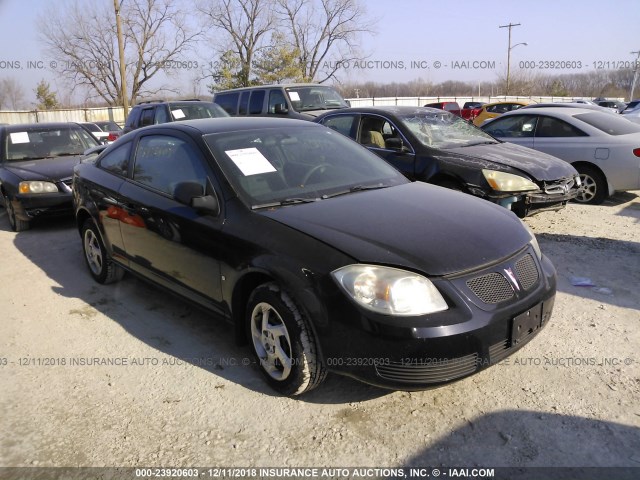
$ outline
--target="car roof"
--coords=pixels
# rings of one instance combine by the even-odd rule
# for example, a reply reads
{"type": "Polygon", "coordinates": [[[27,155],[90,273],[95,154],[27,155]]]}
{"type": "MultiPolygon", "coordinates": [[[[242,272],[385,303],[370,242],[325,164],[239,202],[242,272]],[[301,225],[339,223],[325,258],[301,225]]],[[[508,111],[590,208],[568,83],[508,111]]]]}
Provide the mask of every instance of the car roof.
{"type": "Polygon", "coordinates": [[[309,86],[317,87],[321,87],[334,88],[329,85],[325,85],[317,83],[286,83],[284,84],[273,84],[254,86],[222,90],[214,93],[216,95],[222,93],[234,92],[238,91],[251,90],[266,88],[281,88],[304,87],[311,87],[309,86]]]}
{"type": "Polygon", "coordinates": [[[609,115],[608,113],[586,108],[577,107],[573,108],[559,107],[539,107],[541,108],[520,109],[504,113],[503,116],[510,116],[518,114],[539,115],[549,114],[559,116],[574,116],[587,113],[594,114],[609,115]]]}
{"type": "Polygon", "coordinates": [[[284,118],[256,117],[220,117],[216,118],[197,119],[175,122],[164,123],[145,127],[132,131],[137,132],[148,131],[152,129],[175,129],[190,133],[193,133],[194,130],[203,135],[215,133],[241,131],[266,128],[275,128],[316,127],[320,126],[308,121],[284,118]]]}
{"type": "Polygon", "coordinates": [[[514,104],[529,105],[535,103],[535,102],[528,100],[504,100],[506,101],[502,101],[487,103],[481,106],[484,107],[488,107],[496,105],[510,104],[514,104]]]}
{"type": "Polygon", "coordinates": [[[443,110],[429,107],[411,106],[400,106],[390,105],[388,106],[354,107],[336,110],[324,113],[317,118],[328,116],[330,115],[356,113],[365,113],[378,114],[385,113],[395,115],[399,115],[415,113],[415,114],[424,113],[425,111],[439,113],[439,114],[446,113],[450,113],[443,110]]]}
{"type": "Polygon", "coordinates": [[[45,122],[41,123],[32,123],[16,124],[4,125],[0,126],[3,129],[8,132],[16,132],[35,129],[56,129],[72,127],[77,128],[81,128],[78,122],[45,122]]]}

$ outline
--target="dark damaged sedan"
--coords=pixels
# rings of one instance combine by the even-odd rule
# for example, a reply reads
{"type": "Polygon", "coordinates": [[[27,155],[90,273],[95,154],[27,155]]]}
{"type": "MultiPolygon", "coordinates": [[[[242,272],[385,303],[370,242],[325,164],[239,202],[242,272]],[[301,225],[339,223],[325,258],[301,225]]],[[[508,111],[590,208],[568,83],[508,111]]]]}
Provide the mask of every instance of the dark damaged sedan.
{"type": "Polygon", "coordinates": [[[92,160],[76,166],[73,184],[78,227],[89,272],[100,284],[115,281],[127,270],[180,295],[234,324],[238,339],[247,339],[269,384],[285,395],[298,395],[319,385],[329,371],[347,375],[371,384],[396,389],[422,389],[466,377],[506,357],[537,335],[550,319],[556,288],[555,270],[523,223],[506,209],[468,195],[420,182],[412,183],[373,153],[330,129],[306,121],[266,118],[232,118],[189,121],[148,127],[127,134],[92,160]]]}
{"type": "Polygon", "coordinates": [[[96,139],[77,124],[63,123],[45,123],[41,124],[23,124],[0,126],[0,189],[3,201],[12,229],[16,231],[28,230],[33,219],[38,217],[68,214],[72,214],[71,180],[74,166],[79,163],[79,156],[86,150],[98,145],[96,139]]]}
{"type": "Polygon", "coordinates": [[[579,194],[580,181],[577,171],[565,162],[552,156],[531,149],[519,147],[497,140],[461,118],[439,109],[416,107],[376,107],[372,108],[352,108],[323,114],[314,120],[359,142],[400,170],[409,179],[432,183],[474,195],[488,200],[510,209],[520,217],[547,210],[559,210],[579,194]]]}

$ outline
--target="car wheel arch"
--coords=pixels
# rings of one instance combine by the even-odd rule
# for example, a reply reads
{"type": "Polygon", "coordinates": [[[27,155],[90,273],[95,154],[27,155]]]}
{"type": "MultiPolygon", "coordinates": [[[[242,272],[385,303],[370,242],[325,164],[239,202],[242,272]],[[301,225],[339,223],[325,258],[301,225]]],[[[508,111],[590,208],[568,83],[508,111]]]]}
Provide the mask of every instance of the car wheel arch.
{"type": "MultiPolygon", "coordinates": [[[[310,310],[302,300],[301,297],[305,297],[308,302],[308,295],[304,295],[300,292],[309,290],[301,286],[299,281],[288,281],[280,276],[265,270],[256,270],[254,269],[247,272],[238,279],[235,283],[231,297],[231,318],[234,325],[235,338],[238,345],[243,345],[247,344],[249,340],[246,335],[245,323],[247,305],[250,297],[254,290],[262,285],[270,283],[275,283],[284,291],[288,292],[297,308],[310,320],[309,325],[315,338],[318,339],[317,354],[319,359],[323,359],[322,346],[319,340],[316,322],[313,319],[317,320],[318,312],[314,310],[315,315],[312,315],[310,310]]],[[[326,318],[322,318],[319,322],[326,323],[326,318]]]]}
{"type": "MultiPolygon", "coordinates": [[[[596,196],[600,198],[592,202],[591,201],[579,203],[592,203],[599,204],[610,195],[611,190],[611,186],[607,177],[603,170],[596,164],[588,161],[577,161],[570,164],[581,174],[586,170],[587,172],[592,169],[594,176],[600,176],[606,186],[606,189],[603,194],[599,193],[596,196]]],[[[599,179],[594,178],[595,182],[597,183],[599,179]]]]}

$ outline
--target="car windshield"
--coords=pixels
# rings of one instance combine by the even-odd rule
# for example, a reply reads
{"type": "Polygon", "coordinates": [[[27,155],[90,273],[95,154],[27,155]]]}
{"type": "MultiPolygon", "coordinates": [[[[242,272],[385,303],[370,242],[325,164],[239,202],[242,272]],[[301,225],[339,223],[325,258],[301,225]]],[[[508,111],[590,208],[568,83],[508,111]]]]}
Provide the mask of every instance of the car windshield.
{"type": "Polygon", "coordinates": [[[190,103],[171,103],[170,108],[174,121],[185,120],[224,117],[228,117],[228,113],[218,105],[210,102],[194,102],[190,103]]]}
{"type": "Polygon", "coordinates": [[[15,161],[35,160],[54,157],[81,155],[85,150],[99,145],[95,138],[83,129],[79,127],[33,127],[29,126],[23,130],[17,129],[7,134],[5,142],[5,158],[9,161],[15,161]]]}
{"type": "Polygon", "coordinates": [[[417,139],[425,146],[436,148],[445,149],[483,144],[497,143],[493,138],[460,117],[451,114],[443,111],[438,112],[425,110],[424,112],[414,112],[399,116],[401,123],[414,134],[417,139]]]}
{"type": "Polygon", "coordinates": [[[631,122],[623,117],[613,116],[597,112],[592,112],[588,113],[584,113],[573,116],[576,119],[582,121],[610,135],[615,136],[636,133],[640,133],[640,125],[631,122]]]}
{"type": "Polygon", "coordinates": [[[204,135],[205,140],[229,182],[242,200],[250,207],[257,208],[320,200],[336,195],[374,188],[382,188],[407,183],[406,179],[396,170],[367,149],[338,133],[323,127],[299,127],[273,128],[204,135]]]}
{"type": "Polygon", "coordinates": [[[330,87],[315,85],[311,86],[291,87],[285,88],[294,109],[299,112],[343,108],[349,107],[346,102],[337,91],[330,87]]]}

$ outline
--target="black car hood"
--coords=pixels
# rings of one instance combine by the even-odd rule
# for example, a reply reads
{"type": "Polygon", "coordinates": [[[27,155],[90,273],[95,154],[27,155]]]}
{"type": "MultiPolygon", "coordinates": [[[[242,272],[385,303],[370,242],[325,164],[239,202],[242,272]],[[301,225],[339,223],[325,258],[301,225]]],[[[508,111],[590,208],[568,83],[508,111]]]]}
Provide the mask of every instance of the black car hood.
{"type": "Polygon", "coordinates": [[[363,263],[382,264],[404,267],[437,276],[468,270],[502,259],[516,252],[530,241],[529,234],[512,212],[481,199],[439,187],[417,182],[378,190],[359,192],[306,204],[301,204],[264,211],[260,213],[334,247],[363,263]]]}
{"type": "Polygon", "coordinates": [[[474,157],[515,168],[528,174],[534,179],[542,181],[551,181],[576,175],[576,170],[570,164],[551,155],[518,145],[507,142],[495,144],[484,144],[473,146],[452,148],[444,151],[464,156],[474,157]]]}
{"type": "Polygon", "coordinates": [[[66,156],[43,159],[6,163],[4,168],[17,176],[23,180],[41,180],[45,179],[52,180],[58,180],[72,177],[73,171],[73,167],[79,163],[81,158],[80,156],[66,156]]]}

